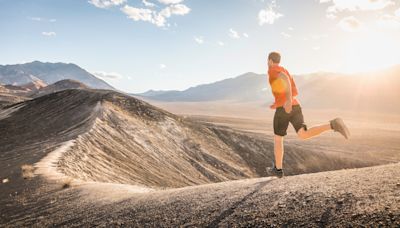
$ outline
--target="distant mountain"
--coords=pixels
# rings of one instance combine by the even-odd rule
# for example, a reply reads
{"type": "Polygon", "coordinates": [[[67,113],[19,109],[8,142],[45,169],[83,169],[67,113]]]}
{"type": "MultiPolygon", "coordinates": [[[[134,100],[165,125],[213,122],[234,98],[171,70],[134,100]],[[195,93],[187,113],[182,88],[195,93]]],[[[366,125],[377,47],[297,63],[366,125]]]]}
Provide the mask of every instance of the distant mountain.
{"type": "Polygon", "coordinates": [[[113,90],[115,89],[104,81],[96,77],[85,70],[74,64],[58,63],[47,63],[36,61],[30,63],[10,65],[0,65],[0,83],[5,84],[10,84],[19,86],[34,82],[40,80],[47,84],[52,84],[58,81],[66,79],[71,79],[79,81],[93,88],[100,89],[109,89],[113,90]]]}
{"type": "MultiPolygon", "coordinates": [[[[396,112],[400,111],[400,69],[400,65],[378,71],[366,73],[360,73],[351,75],[321,72],[312,74],[302,75],[293,75],[299,91],[299,99],[302,105],[306,107],[319,108],[330,108],[352,110],[364,110],[380,112],[396,112]]],[[[184,102],[191,101],[225,101],[230,100],[236,102],[253,101],[257,101],[266,105],[273,102],[273,97],[266,75],[251,73],[246,74],[233,78],[227,79],[213,83],[196,86],[183,91],[164,91],[156,93],[152,93],[148,92],[136,95],[148,100],[165,101],[180,101],[184,102]]]]}
{"type": "Polygon", "coordinates": [[[251,73],[247,73],[235,78],[227,79],[213,83],[196,86],[183,91],[155,91],[151,90],[141,94],[136,94],[134,95],[145,97],[156,100],[165,101],[204,101],[227,100],[233,100],[244,101],[258,99],[264,99],[267,95],[265,90],[267,81],[265,75],[251,73]]]}
{"type": "Polygon", "coordinates": [[[398,113],[400,110],[400,65],[378,71],[366,73],[362,73],[351,75],[341,75],[330,77],[321,77],[311,82],[306,84],[300,88],[300,95],[299,97],[304,105],[308,107],[325,108],[338,108],[348,110],[367,110],[377,112],[393,112],[398,113]]]}

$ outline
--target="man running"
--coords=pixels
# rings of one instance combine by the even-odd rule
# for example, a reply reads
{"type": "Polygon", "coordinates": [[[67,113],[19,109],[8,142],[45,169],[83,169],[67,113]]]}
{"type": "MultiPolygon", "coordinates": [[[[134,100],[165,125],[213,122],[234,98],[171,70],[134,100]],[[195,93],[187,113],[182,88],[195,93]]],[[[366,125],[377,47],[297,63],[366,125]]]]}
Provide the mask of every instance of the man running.
{"type": "Polygon", "coordinates": [[[284,67],[280,66],[281,56],[278,52],[271,52],[268,57],[268,68],[269,83],[276,101],[269,107],[276,109],[273,120],[274,136],[274,149],[275,161],[273,166],[270,170],[271,174],[280,178],[284,176],[283,167],[283,156],[284,154],[283,139],[287,133],[287,129],[290,122],[294,128],[299,138],[305,140],[317,136],[326,131],[333,130],[340,133],[347,139],[348,139],[350,135],[349,131],[341,118],[337,118],[329,121],[328,123],[308,128],[304,122],[304,118],[302,113],[302,109],[300,103],[296,97],[299,94],[293,78],[284,67]]]}

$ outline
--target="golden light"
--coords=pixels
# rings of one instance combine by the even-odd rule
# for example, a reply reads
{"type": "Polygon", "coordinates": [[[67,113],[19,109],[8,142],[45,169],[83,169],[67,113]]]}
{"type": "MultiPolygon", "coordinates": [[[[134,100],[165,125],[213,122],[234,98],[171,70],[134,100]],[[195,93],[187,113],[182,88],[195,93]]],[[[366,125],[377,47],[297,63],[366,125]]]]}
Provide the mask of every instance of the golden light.
{"type": "Polygon", "coordinates": [[[284,80],[280,78],[275,79],[272,83],[271,86],[271,88],[273,93],[285,93],[286,89],[286,84],[284,80]]]}
{"type": "Polygon", "coordinates": [[[348,73],[365,72],[374,70],[381,69],[395,65],[399,63],[400,57],[400,42],[396,41],[394,37],[377,31],[369,31],[367,32],[362,32],[354,35],[345,43],[343,52],[344,52],[345,63],[342,69],[348,73]]]}

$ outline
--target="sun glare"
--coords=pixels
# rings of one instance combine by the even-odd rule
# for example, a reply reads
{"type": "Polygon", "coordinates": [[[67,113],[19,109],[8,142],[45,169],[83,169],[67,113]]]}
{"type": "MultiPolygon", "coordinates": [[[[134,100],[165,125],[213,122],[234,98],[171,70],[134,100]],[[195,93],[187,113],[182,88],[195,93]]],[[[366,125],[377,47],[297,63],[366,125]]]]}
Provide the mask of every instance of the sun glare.
{"type": "Polygon", "coordinates": [[[373,32],[363,33],[353,37],[347,41],[344,47],[345,62],[343,68],[345,72],[350,73],[364,72],[376,70],[385,68],[397,64],[400,57],[400,52],[396,50],[400,50],[400,43],[392,37],[375,31],[373,32]]]}

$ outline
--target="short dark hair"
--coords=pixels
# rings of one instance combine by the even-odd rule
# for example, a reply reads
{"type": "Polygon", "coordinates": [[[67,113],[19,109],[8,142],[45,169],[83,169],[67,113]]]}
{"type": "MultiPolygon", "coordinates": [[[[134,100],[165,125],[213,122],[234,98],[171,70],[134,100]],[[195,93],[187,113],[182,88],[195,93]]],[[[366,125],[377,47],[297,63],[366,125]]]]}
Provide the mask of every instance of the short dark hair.
{"type": "Polygon", "coordinates": [[[276,52],[271,52],[268,57],[268,61],[269,60],[271,59],[274,63],[278,63],[279,64],[281,60],[281,57],[280,53],[276,52]]]}

